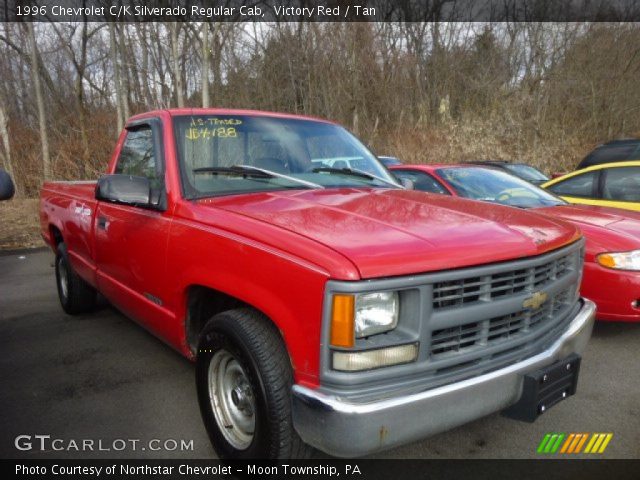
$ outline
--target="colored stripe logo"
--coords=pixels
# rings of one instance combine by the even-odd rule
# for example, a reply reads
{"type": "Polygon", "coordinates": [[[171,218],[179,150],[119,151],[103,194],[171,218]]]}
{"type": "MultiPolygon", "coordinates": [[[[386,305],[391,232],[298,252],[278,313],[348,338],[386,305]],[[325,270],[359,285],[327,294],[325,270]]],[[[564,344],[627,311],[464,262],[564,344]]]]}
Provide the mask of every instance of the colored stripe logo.
{"type": "Polygon", "coordinates": [[[613,437],[613,433],[572,433],[568,434],[562,433],[547,433],[538,446],[537,453],[542,454],[577,454],[581,453],[592,454],[603,454],[613,437]]]}

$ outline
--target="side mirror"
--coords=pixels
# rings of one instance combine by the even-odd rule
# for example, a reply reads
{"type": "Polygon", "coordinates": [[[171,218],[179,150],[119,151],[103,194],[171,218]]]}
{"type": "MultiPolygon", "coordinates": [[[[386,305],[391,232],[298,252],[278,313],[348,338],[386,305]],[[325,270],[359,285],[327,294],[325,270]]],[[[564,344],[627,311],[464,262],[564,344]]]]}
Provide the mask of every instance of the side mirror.
{"type": "Polygon", "coordinates": [[[12,198],[15,192],[15,187],[10,175],[4,170],[0,170],[0,201],[5,200],[12,198]]]}
{"type": "Polygon", "coordinates": [[[405,189],[410,190],[414,190],[415,186],[414,182],[411,180],[407,178],[399,178],[399,181],[400,183],[405,189]]]}
{"type": "Polygon", "coordinates": [[[103,175],[98,181],[95,196],[97,200],[142,207],[152,207],[151,200],[151,186],[148,178],[121,174],[114,174],[112,175],[103,175]]]}

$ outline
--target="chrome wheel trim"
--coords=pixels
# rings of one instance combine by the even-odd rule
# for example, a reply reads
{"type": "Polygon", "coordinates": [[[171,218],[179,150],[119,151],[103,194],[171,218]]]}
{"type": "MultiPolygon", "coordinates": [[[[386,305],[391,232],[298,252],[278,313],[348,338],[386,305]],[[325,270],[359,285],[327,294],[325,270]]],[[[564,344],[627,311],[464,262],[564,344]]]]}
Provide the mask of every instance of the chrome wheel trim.
{"type": "Polygon", "coordinates": [[[245,450],[250,446],[254,438],[256,419],[255,396],[244,370],[234,356],[226,350],[220,349],[214,354],[210,361],[208,372],[208,386],[210,403],[218,427],[227,441],[235,448],[239,450],[245,450]]]}

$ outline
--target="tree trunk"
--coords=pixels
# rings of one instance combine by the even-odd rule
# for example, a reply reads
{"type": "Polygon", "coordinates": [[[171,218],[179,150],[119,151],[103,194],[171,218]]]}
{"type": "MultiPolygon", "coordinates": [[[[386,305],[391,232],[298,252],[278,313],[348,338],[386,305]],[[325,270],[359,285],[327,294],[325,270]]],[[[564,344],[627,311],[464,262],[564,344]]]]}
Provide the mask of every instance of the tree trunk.
{"type": "Polygon", "coordinates": [[[173,70],[174,84],[176,95],[177,105],[180,109],[184,107],[183,85],[179,62],[178,48],[179,30],[179,24],[176,22],[170,22],[171,42],[171,47],[173,70]]]}
{"type": "Polygon", "coordinates": [[[122,29],[124,26],[117,31],[119,40],[117,45],[120,56],[119,69],[120,67],[121,90],[123,110],[125,120],[130,117],[130,93],[129,70],[126,65],[122,65],[127,55],[125,45],[124,35],[122,29]]]}
{"type": "Polygon", "coordinates": [[[210,48],[208,38],[209,24],[205,21],[202,25],[202,107],[207,109],[210,105],[209,86],[209,75],[210,53],[210,48]]]}
{"type": "Polygon", "coordinates": [[[78,172],[80,178],[86,178],[86,167],[90,161],[90,156],[89,143],[87,129],[87,113],[85,108],[83,79],[85,74],[87,59],[87,45],[88,41],[86,16],[82,25],[81,36],[80,60],[76,64],[77,75],[76,80],[76,98],[79,117],[82,151],[82,160],[79,165],[78,172]]]}
{"type": "Polygon", "coordinates": [[[15,184],[16,192],[19,195],[21,191],[20,185],[15,175],[12,162],[10,140],[8,128],[8,117],[5,110],[4,103],[5,105],[4,99],[0,99],[0,138],[2,142],[3,152],[0,152],[0,156],[3,161],[3,165],[5,169],[13,179],[15,184]]]}
{"type": "Polygon", "coordinates": [[[82,150],[82,160],[78,166],[78,174],[80,178],[86,178],[86,167],[90,161],[90,156],[89,143],[87,129],[87,114],[84,103],[84,94],[83,90],[82,77],[78,76],[76,83],[76,97],[79,119],[82,150]]]}
{"type": "Polygon", "coordinates": [[[122,100],[122,87],[120,79],[120,70],[118,64],[118,52],[116,44],[115,28],[113,22],[108,22],[110,41],[110,51],[112,59],[114,74],[116,97],[117,130],[116,135],[119,135],[123,128],[124,124],[122,100]]]}
{"type": "Polygon", "coordinates": [[[35,35],[34,27],[34,23],[28,21],[27,25],[29,36],[29,41],[31,49],[32,69],[32,75],[36,98],[36,102],[38,113],[42,153],[43,173],[45,181],[51,179],[52,175],[49,147],[48,133],[46,126],[46,114],[42,89],[40,78],[39,64],[38,60],[39,56],[35,35]]]}
{"type": "Polygon", "coordinates": [[[213,96],[212,100],[214,104],[218,104],[220,101],[220,94],[222,87],[222,65],[221,67],[222,59],[222,53],[223,43],[220,38],[221,34],[220,22],[217,22],[214,30],[213,45],[213,96]]]}
{"type": "Polygon", "coordinates": [[[151,108],[154,103],[153,100],[150,89],[152,80],[149,65],[149,49],[147,41],[147,33],[146,24],[142,22],[138,25],[140,29],[140,35],[142,38],[141,44],[142,52],[142,71],[140,72],[140,80],[141,88],[143,88],[145,105],[146,108],[151,108]]]}

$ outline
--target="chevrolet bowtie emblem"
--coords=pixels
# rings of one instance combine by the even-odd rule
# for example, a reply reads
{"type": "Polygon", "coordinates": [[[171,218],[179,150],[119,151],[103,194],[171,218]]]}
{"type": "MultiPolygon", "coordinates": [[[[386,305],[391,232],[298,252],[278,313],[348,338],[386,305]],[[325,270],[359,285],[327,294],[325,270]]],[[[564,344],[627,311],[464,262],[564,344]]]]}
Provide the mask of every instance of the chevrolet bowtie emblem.
{"type": "Polygon", "coordinates": [[[538,291],[534,293],[531,297],[527,298],[522,304],[524,308],[535,310],[537,309],[545,303],[548,297],[547,293],[538,291]]]}

